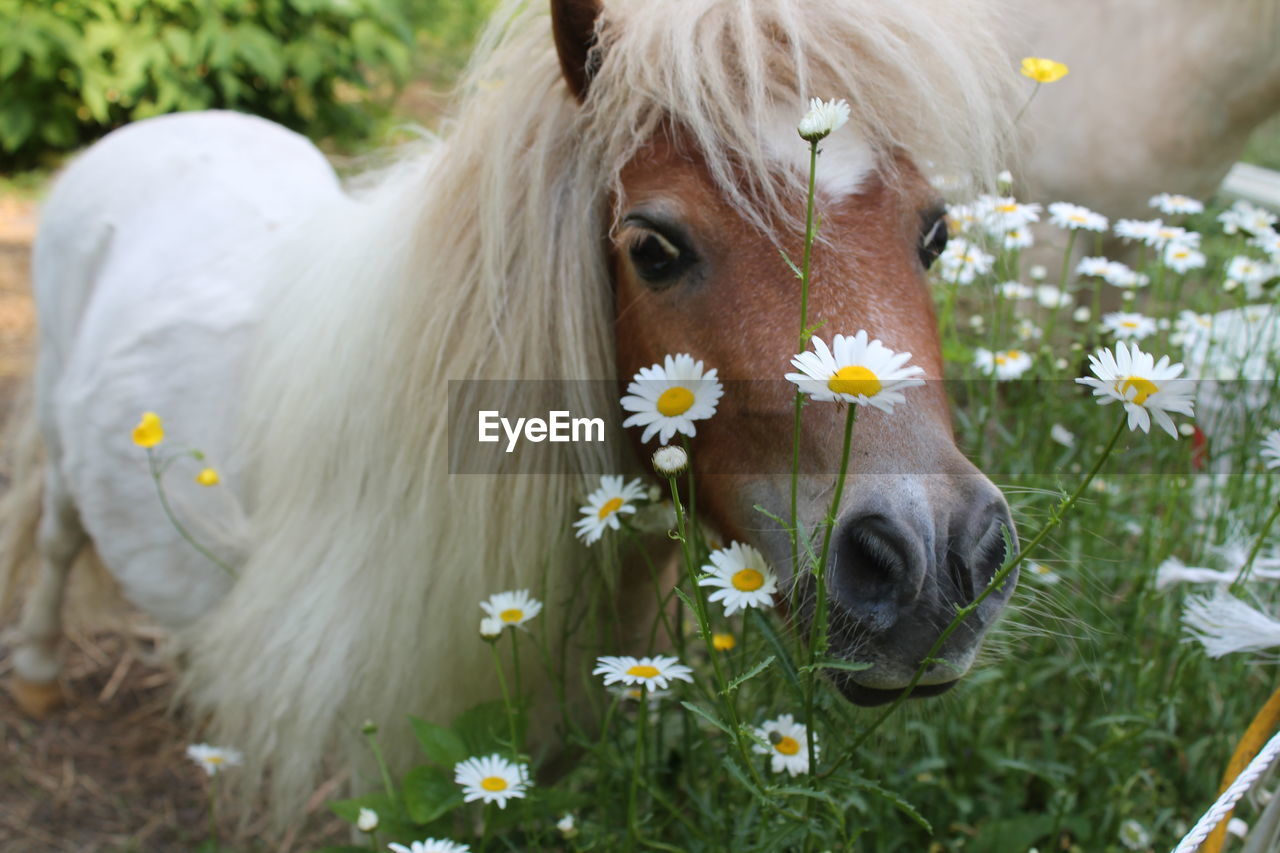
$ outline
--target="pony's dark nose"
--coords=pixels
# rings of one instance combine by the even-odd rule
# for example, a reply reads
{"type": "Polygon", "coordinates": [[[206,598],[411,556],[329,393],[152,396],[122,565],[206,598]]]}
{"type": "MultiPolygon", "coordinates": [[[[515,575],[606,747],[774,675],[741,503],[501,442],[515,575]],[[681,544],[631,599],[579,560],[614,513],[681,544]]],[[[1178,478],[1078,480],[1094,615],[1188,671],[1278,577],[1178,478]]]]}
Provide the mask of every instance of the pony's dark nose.
{"type": "MultiPolygon", "coordinates": [[[[1013,525],[1003,499],[967,504],[938,536],[933,525],[922,519],[878,513],[855,514],[842,520],[837,530],[834,551],[828,573],[828,587],[834,606],[861,631],[880,634],[892,628],[901,616],[915,610],[922,597],[945,610],[969,604],[983,591],[1005,560],[1005,529],[1013,539],[1013,525]]],[[[993,595],[1002,600],[1007,598],[1017,577],[1011,578],[993,595]]]]}
{"type": "Polygon", "coordinates": [[[828,590],[835,604],[862,629],[877,633],[887,631],[920,595],[930,559],[924,536],[904,521],[880,514],[862,514],[849,517],[840,522],[828,576],[828,590]]]}

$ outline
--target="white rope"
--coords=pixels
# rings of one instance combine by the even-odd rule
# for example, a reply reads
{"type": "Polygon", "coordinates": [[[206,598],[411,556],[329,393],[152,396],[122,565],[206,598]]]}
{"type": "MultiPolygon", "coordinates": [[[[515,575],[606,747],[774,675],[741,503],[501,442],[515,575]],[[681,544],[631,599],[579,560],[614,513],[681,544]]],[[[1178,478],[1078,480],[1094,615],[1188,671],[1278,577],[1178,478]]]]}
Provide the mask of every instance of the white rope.
{"type": "Polygon", "coordinates": [[[1280,733],[1276,733],[1263,748],[1175,848],[1173,853],[1195,853],[1199,846],[1235,806],[1263,772],[1270,766],[1280,752],[1280,733]]]}

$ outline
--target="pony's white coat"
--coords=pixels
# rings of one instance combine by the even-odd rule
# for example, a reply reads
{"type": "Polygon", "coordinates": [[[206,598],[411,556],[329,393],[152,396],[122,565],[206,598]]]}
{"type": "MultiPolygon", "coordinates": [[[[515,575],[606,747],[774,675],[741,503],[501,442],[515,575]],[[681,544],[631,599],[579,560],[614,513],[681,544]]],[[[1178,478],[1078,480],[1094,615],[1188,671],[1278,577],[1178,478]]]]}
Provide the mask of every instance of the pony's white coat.
{"type": "MultiPolygon", "coordinates": [[[[581,476],[449,477],[445,386],[449,379],[613,378],[612,304],[603,239],[618,175],[647,139],[675,124],[701,149],[709,174],[750,220],[767,229],[804,183],[804,170],[778,167],[777,117],[815,95],[850,99],[852,144],[833,185],[846,193],[892,153],[993,174],[1005,121],[1005,68],[980,2],[648,0],[609,4],[599,38],[605,59],[582,108],[562,83],[542,2],[509,4],[484,36],[444,142],[423,144],[380,177],[357,202],[343,195],[319,155],[298,138],[250,119],[213,115],[156,120],[114,135],[73,165],[49,204],[36,273],[42,318],[41,417],[52,458],[104,559],[135,601],[185,629],[184,698],[211,718],[207,739],[243,749],[249,783],[267,777],[280,815],[300,803],[335,746],[358,746],[357,726],[374,719],[396,765],[412,760],[407,713],[442,721],[496,691],[487,650],[477,635],[480,598],[502,589],[529,587],[548,602],[543,620],[553,636],[579,591],[586,551],[567,534],[581,476]],[[144,409],[163,415],[172,440],[207,450],[248,516],[248,529],[208,542],[238,563],[234,585],[169,532],[128,429],[144,409]]],[[[587,445],[572,474],[621,466],[587,445]]],[[[598,412],[617,402],[585,389],[566,409],[598,412]]],[[[217,517],[227,506],[194,504],[191,509],[217,517]]]]}

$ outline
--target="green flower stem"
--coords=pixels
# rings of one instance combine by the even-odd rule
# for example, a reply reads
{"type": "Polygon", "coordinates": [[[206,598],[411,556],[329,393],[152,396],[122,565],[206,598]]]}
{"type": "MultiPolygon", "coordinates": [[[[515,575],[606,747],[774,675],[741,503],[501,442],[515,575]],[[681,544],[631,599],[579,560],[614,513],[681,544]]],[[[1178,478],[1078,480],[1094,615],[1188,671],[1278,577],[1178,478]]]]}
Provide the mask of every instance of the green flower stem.
{"type": "Polygon", "coordinates": [[[1016,126],[1035,98],[1043,84],[1039,81],[1035,81],[1034,87],[1028,98],[1018,112],[1013,121],[1013,125],[1016,126]]]}
{"type": "MultiPolygon", "coordinates": [[[[808,327],[808,302],[811,279],[812,248],[816,238],[815,211],[816,170],[818,151],[818,140],[810,141],[809,175],[806,202],[806,219],[804,244],[801,269],[801,290],[799,352],[806,351],[811,336],[808,327]]],[[[802,415],[804,400],[803,394],[797,389],[794,402],[793,439],[790,502],[790,528],[789,532],[793,573],[799,567],[798,484],[802,415]]]]}
{"type": "MultiPolygon", "coordinates": [[[[1059,290],[1064,294],[1068,293],[1072,257],[1078,233],[1074,228],[1068,231],[1068,241],[1064,253],[1063,262],[1058,283],[1059,290]]],[[[1047,356],[1052,366],[1052,344],[1058,316],[1063,309],[1055,304],[1050,310],[1049,320],[1046,326],[1043,340],[1042,349],[1047,350],[1047,356]]]]}
{"type": "Polygon", "coordinates": [[[854,753],[870,736],[911,694],[947,640],[965,619],[969,616],[996,590],[1000,588],[1012,573],[1045,539],[1082,495],[1113,451],[1126,426],[1127,416],[1122,412],[1119,422],[1108,443],[1090,470],[1071,495],[1053,510],[1045,524],[1031,541],[1007,562],[993,577],[982,593],[968,605],[958,608],[956,616],[940,635],[924,658],[909,684],[854,742],[842,757],[822,775],[829,775],[845,757],[854,753]]]}
{"type": "Polygon", "coordinates": [[[380,773],[386,795],[393,804],[398,802],[388,766],[376,736],[377,730],[371,726],[366,726],[363,731],[369,743],[380,773]]]}
{"type": "Polygon", "coordinates": [[[507,713],[509,731],[511,742],[511,753],[513,760],[518,758],[519,750],[519,740],[517,734],[518,729],[515,709],[509,692],[501,658],[497,649],[497,639],[487,640],[492,653],[500,685],[504,703],[507,713]]]}
{"type": "Polygon", "coordinates": [[[628,849],[633,849],[634,843],[641,841],[641,833],[637,823],[637,789],[646,764],[646,759],[644,750],[648,707],[648,691],[646,687],[641,687],[641,695],[638,702],[637,717],[636,744],[632,772],[628,794],[627,819],[629,840],[628,849]]]}
{"type": "Polygon", "coordinates": [[[815,730],[813,709],[816,684],[819,677],[815,665],[820,656],[825,658],[827,622],[827,595],[825,576],[831,540],[847,476],[853,430],[857,419],[857,404],[849,403],[846,415],[840,466],[831,505],[827,515],[819,559],[813,569],[816,585],[814,619],[811,627],[805,688],[805,718],[810,775],[816,774],[815,730]]]}
{"type": "Polygon", "coordinates": [[[1267,537],[1280,514],[1280,501],[1277,502],[1264,522],[1252,546],[1245,562],[1237,576],[1228,589],[1232,594],[1236,594],[1242,589],[1244,584],[1248,579],[1256,559],[1267,537]]]}
{"type": "Polygon", "coordinates": [[[161,479],[168,465],[162,466],[158,465],[153,449],[147,448],[148,463],[162,508],[171,524],[183,539],[199,553],[226,572],[233,579],[237,577],[235,570],[198,542],[194,538],[176,516],[170,504],[161,479]]]}
{"type": "Polygon", "coordinates": [[[658,605],[658,617],[651,628],[648,646],[654,646],[657,627],[661,625],[676,648],[683,661],[685,654],[685,645],[683,632],[677,632],[671,622],[666,609],[674,596],[674,592],[663,594],[661,578],[648,553],[636,532],[627,520],[622,520],[622,529],[643,559],[651,580],[658,605]]]}
{"type": "Polygon", "coordinates": [[[209,797],[210,807],[209,811],[210,831],[210,836],[213,848],[216,853],[220,848],[217,817],[217,771],[209,777],[209,797]]]}

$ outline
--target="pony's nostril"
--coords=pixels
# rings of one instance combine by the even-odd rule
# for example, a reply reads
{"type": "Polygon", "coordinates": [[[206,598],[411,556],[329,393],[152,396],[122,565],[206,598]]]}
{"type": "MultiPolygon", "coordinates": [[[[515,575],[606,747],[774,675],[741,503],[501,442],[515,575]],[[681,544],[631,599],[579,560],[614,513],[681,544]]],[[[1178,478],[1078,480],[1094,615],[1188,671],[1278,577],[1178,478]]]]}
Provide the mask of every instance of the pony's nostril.
{"type": "Polygon", "coordinates": [[[1006,560],[1006,530],[1010,541],[1014,541],[1013,526],[1006,509],[1002,504],[985,512],[986,525],[976,528],[984,531],[976,540],[966,537],[971,544],[966,547],[954,548],[948,555],[947,568],[949,577],[954,587],[958,605],[967,605],[987,586],[1006,560]]]}
{"type": "Polygon", "coordinates": [[[912,555],[914,551],[894,523],[881,516],[873,515],[849,519],[841,526],[829,577],[831,595],[844,611],[866,629],[884,632],[896,622],[901,610],[913,600],[918,592],[918,569],[912,555]]]}
{"type": "Polygon", "coordinates": [[[951,552],[948,557],[947,566],[948,574],[957,594],[957,604],[964,606],[970,603],[976,596],[973,574],[968,564],[962,555],[951,552]]]}

